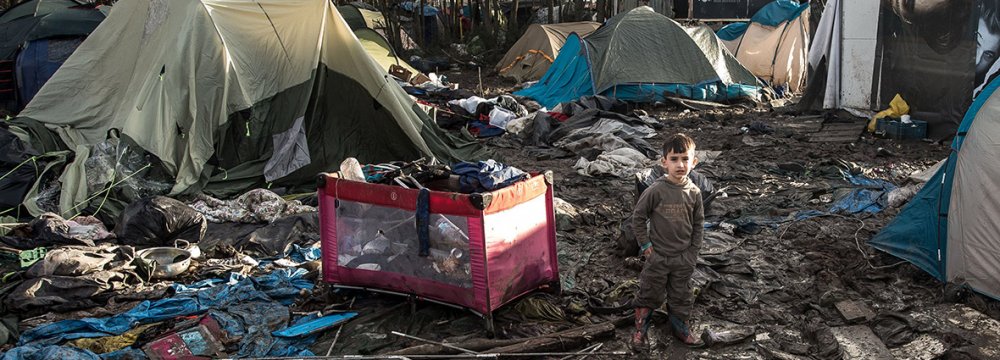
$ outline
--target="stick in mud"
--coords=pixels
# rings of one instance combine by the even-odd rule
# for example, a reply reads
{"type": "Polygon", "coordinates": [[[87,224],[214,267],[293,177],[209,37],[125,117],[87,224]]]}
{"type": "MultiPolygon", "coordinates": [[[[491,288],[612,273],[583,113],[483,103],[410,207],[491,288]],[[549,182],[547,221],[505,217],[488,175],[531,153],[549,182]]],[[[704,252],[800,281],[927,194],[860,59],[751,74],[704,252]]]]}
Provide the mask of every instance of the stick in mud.
{"type": "Polygon", "coordinates": [[[478,352],[444,343],[430,340],[410,335],[395,331],[391,331],[391,334],[411,339],[416,340],[449,348],[461,351],[470,354],[478,354],[478,352]]]}

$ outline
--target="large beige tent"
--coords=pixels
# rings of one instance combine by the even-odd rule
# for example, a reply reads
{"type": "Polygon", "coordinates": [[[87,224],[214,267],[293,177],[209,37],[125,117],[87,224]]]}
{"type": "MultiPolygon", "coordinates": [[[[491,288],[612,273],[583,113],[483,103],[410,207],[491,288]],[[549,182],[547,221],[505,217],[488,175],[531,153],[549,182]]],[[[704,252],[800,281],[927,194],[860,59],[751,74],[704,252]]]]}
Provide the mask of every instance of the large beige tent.
{"type": "Polygon", "coordinates": [[[547,25],[532,24],[523,35],[509,50],[503,58],[497,65],[496,69],[501,76],[513,78],[518,81],[538,80],[543,76],[558,55],[559,51],[570,34],[575,32],[582,38],[599,28],[600,24],[595,22],[573,22],[547,25]]]}
{"type": "Polygon", "coordinates": [[[15,122],[29,129],[36,150],[77,149],[77,160],[85,159],[86,146],[102,142],[113,128],[161,161],[163,169],[174,178],[172,194],[212,188],[214,193],[237,192],[254,186],[308,184],[319,172],[335,170],[345,157],[357,157],[363,164],[434,156],[442,160],[476,158],[481,148],[445,135],[367,52],[329,0],[123,0],[44,86],[15,122]]]}
{"type": "Polygon", "coordinates": [[[777,88],[784,87],[792,93],[801,93],[805,86],[809,46],[809,3],[800,4],[789,0],[778,0],[767,5],[756,13],[749,23],[736,23],[720,29],[718,35],[731,53],[748,69],[755,75],[777,88]]]}

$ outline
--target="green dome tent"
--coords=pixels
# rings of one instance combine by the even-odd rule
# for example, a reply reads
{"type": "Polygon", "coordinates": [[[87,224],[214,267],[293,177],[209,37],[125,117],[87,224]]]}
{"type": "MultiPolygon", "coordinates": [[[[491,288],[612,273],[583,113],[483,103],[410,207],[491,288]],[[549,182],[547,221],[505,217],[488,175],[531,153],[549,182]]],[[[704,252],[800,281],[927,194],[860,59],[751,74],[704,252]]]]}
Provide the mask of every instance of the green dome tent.
{"type": "Polygon", "coordinates": [[[666,94],[699,100],[719,101],[740,98],[759,98],[760,88],[757,79],[732,56],[712,30],[705,26],[685,27],[647,7],[643,6],[614,16],[590,35],[581,38],[576,33],[569,36],[555,61],[538,83],[514,94],[533,98],[543,105],[550,108],[560,103],[587,95],[601,94],[623,100],[642,102],[662,100],[666,94]]]}
{"type": "MultiPolygon", "coordinates": [[[[65,148],[77,150],[77,162],[82,158],[81,147],[102,142],[113,129],[161,161],[164,171],[173,177],[172,194],[200,191],[226,196],[269,183],[277,185],[309,184],[319,172],[336,170],[343,159],[356,156],[363,164],[434,156],[441,160],[477,159],[482,155],[481,147],[444,133],[365,51],[334,6],[328,0],[122,0],[96,32],[87,39],[15,120],[30,131],[35,147],[50,151],[65,148]]],[[[72,184],[63,184],[63,191],[74,188],[72,184]]]]}

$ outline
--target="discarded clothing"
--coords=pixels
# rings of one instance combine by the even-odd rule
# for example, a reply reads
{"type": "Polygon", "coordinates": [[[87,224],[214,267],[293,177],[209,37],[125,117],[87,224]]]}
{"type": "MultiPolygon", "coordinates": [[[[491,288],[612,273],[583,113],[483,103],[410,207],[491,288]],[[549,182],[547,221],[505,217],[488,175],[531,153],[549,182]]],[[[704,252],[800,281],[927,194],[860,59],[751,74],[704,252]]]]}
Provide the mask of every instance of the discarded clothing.
{"type": "Polygon", "coordinates": [[[15,342],[19,335],[18,326],[18,320],[16,316],[7,314],[3,316],[0,320],[0,345],[2,345],[15,342]]]}
{"type": "Polygon", "coordinates": [[[626,147],[630,147],[641,152],[651,159],[658,157],[659,151],[649,144],[645,139],[656,135],[655,127],[660,127],[660,123],[650,119],[642,119],[600,110],[587,110],[575,115],[562,124],[555,123],[551,118],[539,118],[536,114],[534,132],[531,136],[539,146],[543,143],[550,144],[574,152],[583,157],[593,158],[601,151],[611,151],[626,147]]]}
{"type": "Polygon", "coordinates": [[[580,158],[574,166],[578,173],[585,176],[611,175],[619,177],[626,178],[631,176],[641,169],[650,165],[651,161],[642,153],[630,147],[626,147],[612,151],[606,152],[600,155],[593,161],[589,161],[585,158],[580,158]]]}
{"type": "Polygon", "coordinates": [[[313,286],[312,282],[302,278],[307,272],[301,269],[279,269],[269,274],[251,278],[234,275],[224,284],[219,280],[214,281],[214,286],[201,288],[196,291],[186,288],[178,291],[176,296],[152,302],[144,301],[127,312],[106,318],[88,318],[76,320],[66,320],[40,326],[24,332],[18,342],[20,346],[35,344],[42,345],[58,344],[66,340],[112,336],[122,334],[139,324],[143,324],[202,313],[211,309],[226,308],[250,301],[275,301],[285,306],[290,305],[302,290],[311,290],[313,286]]]}
{"type": "Polygon", "coordinates": [[[117,351],[133,345],[141,334],[147,330],[157,325],[157,323],[153,323],[138,326],[120,335],[98,338],[84,338],[71,341],[66,343],[77,348],[91,351],[97,354],[102,354],[117,351]]]}
{"type": "Polygon", "coordinates": [[[628,109],[628,104],[621,100],[610,98],[600,95],[590,95],[588,96],[583,96],[576,100],[562,103],[558,106],[564,114],[572,115],[580,113],[584,111],[593,109],[598,110],[608,111],[616,113],[625,113],[628,109]]]}
{"type": "Polygon", "coordinates": [[[113,239],[115,235],[108,231],[99,220],[91,216],[80,216],[68,221],[53,213],[43,213],[37,218],[32,220],[28,225],[31,232],[23,237],[13,236],[0,236],[0,242],[7,246],[23,250],[32,249],[38,247],[49,247],[63,245],[95,246],[96,242],[113,239]]]}
{"type": "Polygon", "coordinates": [[[489,113],[489,125],[500,128],[505,129],[508,123],[518,117],[516,114],[510,111],[500,107],[496,107],[489,113]]]}
{"type": "Polygon", "coordinates": [[[156,196],[139,200],[128,205],[122,213],[115,231],[120,243],[139,247],[162,246],[173,246],[174,240],[181,239],[191,242],[198,242],[203,238],[207,227],[206,218],[182,202],[167,197],[156,196]]]}
{"type": "Polygon", "coordinates": [[[472,121],[468,123],[468,128],[470,133],[474,136],[478,138],[486,138],[498,136],[502,135],[506,131],[502,128],[493,126],[486,122],[476,120],[478,121],[472,121]]]}
{"type": "Polygon", "coordinates": [[[0,178],[0,208],[6,209],[20,206],[29,190],[34,185],[38,171],[46,167],[46,163],[37,158],[38,152],[22,141],[9,130],[9,124],[5,121],[0,124],[0,165],[0,170],[5,175],[0,178]]]}
{"type": "Polygon", "coordinates": [[[512,134],[519,135],[531,126],[532,126],[534,117],[526,116],[525,117],[521,117],[508,121],[504,128],[507,132],[512,134]]]}
{"type": "Polygon", "coordinates": [[[6,352],[0,360],[35,360],[62,359],[85,360],[101,360],[101,357],[90,351],[69,346],[49,345],[30,345],[17,347],[6,352]]]}
{"type": "Polygon", "coordinates": [[[122,289],[127,287],[131,279],[136,279],[136,277],[122,272],[112,271],[101,271],[95,273],[77,277],[65,276],[53,276],[29,279],[17,286],[5,300],[4,304],[9,310],[18,311],[25,311],[44,308],[50,311],[67,311],[100,305],[91,299],[98,295],[116,289],[122,289]]]}
{"type": "Polygon", "coordinates": [[[505,165],[492,159],[485,161],[480,161],[476,163],[464,162],[452,164],[452,173],[460,176],[461,192],[466,193],[489,191],[500,189],[527,178],[528,174],[517,168],[505,165]]]}
{"type": "Polygon", "coordinates": [[[288,253],[293,250],[293,246],[311,244],[319,241],[319,212],[308,212],[280,218],[254,231],[242,241],[233,242],[233,247],[240,251],[244,251],[262,258],[280,256],[288,253]]]}
{"type": "Polygon", "coordinates": [[[589,109],[574,115],[557,127],[552,133],[548,134],[547,142],[552,143],[568,135],[574,130],[590,127],[604,119],[616,120],[627,125],[635,127],[646,126],[656,128],[663,126],[657,122],[646,120],[617,113],[599,110],[589,109]]]}
{"type": "Polygon", "coordinates": [[[479,105],[485,102],[489,102],[489,100],[477,96],[473,96],[466,99],[452,100],[447,103],[450,105],[456,105],[460,107],[470,114],[475,114],[479,105]]]}
{"type": "Polygon", "coordinates": [[[135,250],[130,246],[111,246],[102,248],[90,247],[67,247],[59,248],[48,251],[45,257],[29,269],[26,274],[29,277],[41,277],[54,275],[61,276],[76,276],[85,275],[105,270],[121,269],[128,270],[134,269],[131,263],[135,257],[135,250]]]}
{"type": "Polygon", "coordinates": [[[20,311],[43,308],[55,311],[62,311],[98,305],[91,299],[96,295],[112,290],[122,289],[140,281],[132,263],[135,257],[135,250],[129,246],[114,246],[105,248],[65,247],[49,251],[44,258],[29,268],[25,274],[26,280],[13,289],[4,302],[9,309],[20,311]]]}
{"type": "Polygon", "coordinates": [[[519,104],[515,98],[509,95],[500,95],[498,98],[491,99],[498,107],[508,111],[512,113],[517,117],[523,117],[528,115],[527,109],[523,106],[519,104]]]}
{"type": "Polygon", "coordinates": [[[254,189],[232,200],[221,200],[202,194],[198,195],[197,200],[190,205],[194,210],[204,215],[207,220],[215,223],[228,222],[253,223],[268,223],[285,216],[308,212],[316,212],[315,208],[303,205],[298,201],[294,200],[290,201],[285,200],[275,193],[265,189],[254,189]]]}

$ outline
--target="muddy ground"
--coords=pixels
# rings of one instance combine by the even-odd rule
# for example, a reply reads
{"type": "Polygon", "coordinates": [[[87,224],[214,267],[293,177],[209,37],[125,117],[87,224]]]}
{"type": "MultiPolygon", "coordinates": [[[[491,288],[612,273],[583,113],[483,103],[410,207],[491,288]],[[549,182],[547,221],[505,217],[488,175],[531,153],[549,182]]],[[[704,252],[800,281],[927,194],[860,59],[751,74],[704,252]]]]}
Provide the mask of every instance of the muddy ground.
{"type": "MultiPolygon", "coordinates": [[[[801,113],[790,107],[733,108],[705,111],[692,111],[663,105],[644,108],[664,125],[650,143],[658,148],[666,136],[679,131],[694,137],[700,150],[720,151],[717,158],[698,167],[719,188],[727,186],[726,196],[717,199],[707,215],[707,221],[722,224],[712,230],[720,234],[705,242],[696,277],[698,295],[692,321],[699,334],[705,329],[731,337],[729,343],[688,349],[662,331],[659,323],[653,324],[650,353],[624,357],[736,359],[853,358],[1000,358],[1000,307],[997,302],[946,286],[912,265],[867,246],[866,242],[893,218],[900,209],[893,207],[872,215],[830,215],[776,223],[752,220],[787,218],[798,211],[825,210],[850,186],[831,169],[851,169],[858,174],[904,186],[910,173],[928,168],[948,155],[948,146],[928,141],[897,141],[862,135],[850,142],[818,142],[809,138],[819,122],[828,124],[864,121],[845,114],[801,113]],[[871,311],[867,317],[849,322],[836,308],[846,300],[871,311]],[[770,136],[742,129],[756,123],[774,131],[770,136]]],[[[576,207],[578,215],[560,222],[557,237],[564,288],[561,297],[541,292],[497,311],[498,339],[533,336],[631,315],[629,310],[621,310],[637,288],[638,262],[619,256],[616,245],[620,225],[630,212],[636,195],[633,179],[582,176],[572,168],[578,157],[539,161],[510,135],[483,141],[502,161],[528,171],[551,170],[555,175],[555,195],[576,207]]],[[[362,311],[362,315],[337,333],[324,334],[312,348],[317,354],[381,354],[422,343],[388,334],[397,331],[434,340],[454,342],[487,336],[481,319],[467,312],[424,302],[411,305],[397,297],[341,290],[317,292],[303,310],[336,303],[362,311]]],[[[631,328],[619,327],[613,337],[600,338],[600,352],[625,351],[631,328]]],[[[510,90],[510,84],[484,73],[483,86],[488,96],[510,90]]],[[[477,72],[447,73],[450,80],[470,89],[478,88],[477,72]]],[[[623,358],[623,354],[594,356],[589,358],[623,358]]]]}

